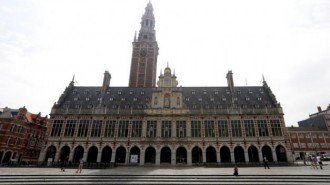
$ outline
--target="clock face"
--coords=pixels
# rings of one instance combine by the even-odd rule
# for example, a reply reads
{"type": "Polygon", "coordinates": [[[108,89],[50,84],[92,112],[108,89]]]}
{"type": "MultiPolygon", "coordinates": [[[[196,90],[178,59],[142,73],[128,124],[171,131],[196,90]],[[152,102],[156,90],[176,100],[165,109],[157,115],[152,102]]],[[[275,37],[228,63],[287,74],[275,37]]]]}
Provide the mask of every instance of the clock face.
{"type": "Polygon", "coordinates": [[[146,52],[145,50],[141,50],[140,52],[140,56],[145,57],[147,53],[146,52]]]}

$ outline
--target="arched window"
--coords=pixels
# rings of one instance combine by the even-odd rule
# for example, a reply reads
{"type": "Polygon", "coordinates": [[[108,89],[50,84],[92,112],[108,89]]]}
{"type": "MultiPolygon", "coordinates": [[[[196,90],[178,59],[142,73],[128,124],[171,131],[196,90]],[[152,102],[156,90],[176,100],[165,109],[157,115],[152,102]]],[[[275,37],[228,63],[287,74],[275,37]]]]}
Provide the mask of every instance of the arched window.
{"type": "Polygon", "coordinates": [[[180,97],[177,97],[177,105],[180,106],[180,97]]]}

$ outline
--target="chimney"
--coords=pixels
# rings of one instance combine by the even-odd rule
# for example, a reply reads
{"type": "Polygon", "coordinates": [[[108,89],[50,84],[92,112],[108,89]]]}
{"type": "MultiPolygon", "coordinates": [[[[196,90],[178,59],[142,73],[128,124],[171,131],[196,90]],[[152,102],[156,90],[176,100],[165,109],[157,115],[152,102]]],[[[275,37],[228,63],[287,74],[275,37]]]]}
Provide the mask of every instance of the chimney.
{"type": "Polygon", "coordinates": [[[231,92],[235,91],[234,90],[234,87],[233,74],[231,70],[229,71],[228,72],[226,76],[229,89],[230,87],[231,92]]]}
{"type": "Polygon", "coordinates": [[[102,88],[102,94],[103,92],[104,94],[110,85],[111,76],[109,72],[107,71],[105,71],[104,74],[104,76],[102,88]]]}
{"type": "Polygon", "coordinates": [[[317,106],[318,112],[322,112],[322,110],[320,106],[317,106]]]}

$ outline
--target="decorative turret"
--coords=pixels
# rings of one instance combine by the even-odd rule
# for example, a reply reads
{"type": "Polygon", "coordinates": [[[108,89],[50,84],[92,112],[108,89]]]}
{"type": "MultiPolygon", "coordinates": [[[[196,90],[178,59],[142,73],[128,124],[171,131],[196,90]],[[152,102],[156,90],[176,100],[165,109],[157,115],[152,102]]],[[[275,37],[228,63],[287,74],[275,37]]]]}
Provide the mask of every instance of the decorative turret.
{"type": "Polygon", "coordinates": [[[105,93],[108,88],[110,85],[111,76],[109,72],[107,71],[105,71],[104,74],[103,83],[101,92],[104,93],[105,93]]]}
{"type": "Polygon", "coordinates": [[[177,87],[178,85],[178,81],[176,80],[176,76],[173,74],[172,76],[171,69],[167,66],[164,70],[164,74],[163,76],[162,71],[159,77],[159,81],[157,83],[158,87],[177,87]]]}
{"type": "Polygon", "coordinates": [[[231,92],[235,91],[234,90],[234,87],[233,74],[231,70],[229,71],[228,72],[226,76],[228,85],[228,86],[231,92]]]}

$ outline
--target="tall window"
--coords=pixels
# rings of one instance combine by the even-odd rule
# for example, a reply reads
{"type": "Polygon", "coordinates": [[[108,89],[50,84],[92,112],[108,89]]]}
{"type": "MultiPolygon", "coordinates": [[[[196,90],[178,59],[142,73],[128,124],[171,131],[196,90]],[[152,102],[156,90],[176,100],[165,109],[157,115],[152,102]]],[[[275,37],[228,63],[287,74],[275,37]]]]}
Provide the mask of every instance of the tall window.
{"type": "Polygon", "coordinates": [[[92,126],[91,129],[91,137],[100,137],[101,130],[102,124],[103,121],[101,120],[93,120],[92,126]]]}
{"type": "Polygon", "coordinates": [[[180,121],[176,121],[176,131],[177,137],[182,138],[186,137],[186,121],[182,120],[178,120],[180,121]]]}
{"type": "Polygon", "coordinates": [[[128,135],[128,130],[129,120],[120,120],[118,126],[118,137],[127,137],[128,135]]]}
{"type": "Polygon", "coordinates": [[[114,137],[114,133],[115,129],[116,120],[106,120],[105,124],[105,128],[104,137],[114,137]]]}
{"type": "Polygon", "coordinates": [[[11,124],[11,126],[10,131],[13,132],[15,131],[16,125],[15,124],[11,124]]]}
{"type": "Polygon", "coordinates": [[[161,137],[162,137],[166,138],[171,137],[171,121],[167,120],[163,120],[165,121],[162,121],[162,132],[161,137]]]}
{"type": "Polygon", "coordinates": [[[231,120],[232,136],[233,137],[240,137],[242,136],[241,125],[240,120],[231,120]]]}
{"type": "Polygon", "coordinates": [[[87,137],[88,129],[88,128],[90,121],[88,120],[80,120],[78,131],[77,137],[87,137]]]}
{"type": "Polygon", "coordinates": [[[62,120],[54,120],[53,123],[51,134],[52,137],[59,137],[61,133],[61,129],[64,121],[62,120]]]}
{"type": "Polygon", "coordinates": [[[228,124],[227,120],[219,120],[218,123],[218,129],[219,137],[228,137],[229,133],[228,135],[228,124]]]}
{"type": "Polygon", "coordinates": [[[255,133],[254,123],[253,120],[244,120],[244,124],[246,137],[252,137],[256,136],[255,133]]]}
{"type": "Polygon", "coordinates": [[[191,121],[191,137],[201,137],[201,121],[191,121]]]}
{"type": "Polygon", "coordinates": [[[206,120],[204,121],[205,131],[205,137],[215,137],[215,133],[214,122],[213,120],[206,120]]]}
{"type": "Polygon", "coordinates": [[[156,131],[157,125],[157,121],[153,120],[149,120],[151,121],[147,121],[147,136],[148,138],[152,138],[156,137],[156,131]]]}
{"type": "Polygon", "coordinates": [[[270,120],[271,127],[273,136],[282,136],[282,132],[281,127],[279,120],[270,120]]]}
{"type": "Polygon", "coordinates": [[[141,137],[142,125],[142,121],[140,120],[138,121],[132,121],[132,132],[131,137],[141,137]]]}
{"type": "Polygon", "coordinates": [[[257,120],[259,135],[261,137],[269,136],[268,130],[267,128],[267,124],[266,120],[257,120]]]}
{"type": "Polygon", "coordinates": [[[67,137],[73,137],[76,124],[76,120],[67,120],[65,131],[64,136],[67,137]]]}

